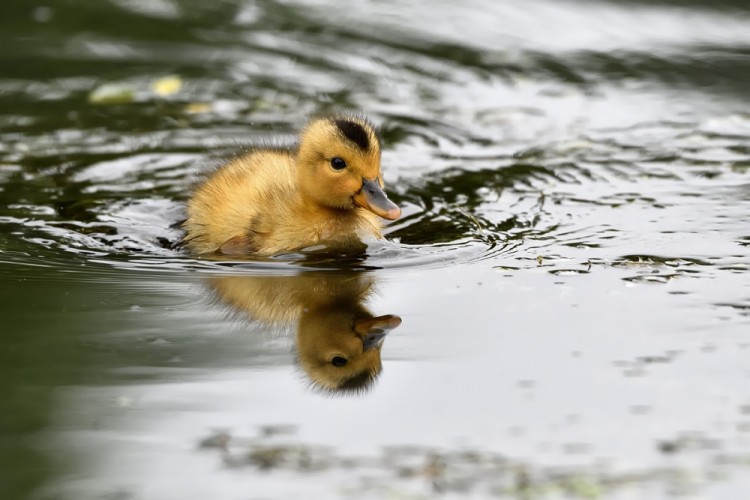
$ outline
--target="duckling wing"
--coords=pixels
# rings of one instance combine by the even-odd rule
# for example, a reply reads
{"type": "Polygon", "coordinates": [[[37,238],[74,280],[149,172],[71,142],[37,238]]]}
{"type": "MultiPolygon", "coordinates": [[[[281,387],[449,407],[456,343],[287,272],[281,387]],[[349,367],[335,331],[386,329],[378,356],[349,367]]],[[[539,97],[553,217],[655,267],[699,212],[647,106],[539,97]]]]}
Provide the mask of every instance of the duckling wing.
{"type": "Polygon", "coordinates": [[[263,252],[265,239],[274,228],[264,228],[269,224],[262,224],[262,219],[278,220],[276,213],[285,209],[293,192],[293,176],[291,172],[291,158],[289,152],[273,151],[258,151],[234,159],[211,174],[196,190],[187,205],[188,218],[183,226],[186,230],[185,244],[197,253],[217,253],[227,255],[244,255],[263,252]]]}
{"type": "Polygon", "coordinates": [[[235,256],[252,254],[259,252],[259,247],[257,243],[256,233],[251,231],[247,234],[234,236],[223,243],[216,251],[217,255],[235,256]]]}

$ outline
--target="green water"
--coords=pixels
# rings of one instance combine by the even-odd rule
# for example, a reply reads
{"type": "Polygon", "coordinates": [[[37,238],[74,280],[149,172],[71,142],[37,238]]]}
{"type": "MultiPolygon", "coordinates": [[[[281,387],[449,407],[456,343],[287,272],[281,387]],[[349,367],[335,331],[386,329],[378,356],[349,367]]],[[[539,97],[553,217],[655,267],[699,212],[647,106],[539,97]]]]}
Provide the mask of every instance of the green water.
{"type": "Polygon", "coordinates": [[[619,1],[437,2],[423,5],[400,1],[332,2],[133,0],[37,2],[13,0],[0,9],[0,499],[493,498],[741,498],[750,486],[750,396],[747,359],[750,327],[750,90],[750,8],[743,2],[619,1]],[[380,128],[384,142],[383,167],[389,193],[405,214],[360,258],[290,255],[262,261],[205,261],[174,250],[183,203],[202,171],[243,146],[290,138],[310,114],[339,110],[364,111],[380,128]],[[343,394],[332,389],[306,362],[342,334],[336,325],[396,315],[402,321],[385,338],[375,375],[343,394]]]}

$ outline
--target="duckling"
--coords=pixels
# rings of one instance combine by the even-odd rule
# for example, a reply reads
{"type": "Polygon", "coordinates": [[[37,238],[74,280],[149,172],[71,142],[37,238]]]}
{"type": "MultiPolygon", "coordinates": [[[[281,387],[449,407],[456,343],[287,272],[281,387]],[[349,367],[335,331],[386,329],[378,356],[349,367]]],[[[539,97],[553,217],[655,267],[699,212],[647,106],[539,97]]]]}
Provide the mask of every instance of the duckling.
{"type": "Polygon", "coordinates": [[[257,149],[230,161],[212,173],[197,189],[187,204],[187,218],[183,225],[186,232],[183,242],[192,251],[199,254],[248,255],[270,255],[322,245],[335,249],[361,248],[361,236],[382,237],[380,218],[394,220],[400,218],[401,210],[385,195],[380,162],[381,142],[374,128],[365,118],[344,115],[312,119],[301,132],[295,149],[257,149]]]}
{"type": "Polygon", "coordinates": [[[297,361],[314,387],[331,392],[356,392],[369,388],[377,378],[382,369],[381,350],[386,334],[401,324],[401,319],[395,315],[375,316],[363,306],[375,286],[374,276],[362,273],[306,272],[295,276],[227,276],[211,278],[210,283],[222,301],[253,319],[269,326],[295,326],[297,361]]]}

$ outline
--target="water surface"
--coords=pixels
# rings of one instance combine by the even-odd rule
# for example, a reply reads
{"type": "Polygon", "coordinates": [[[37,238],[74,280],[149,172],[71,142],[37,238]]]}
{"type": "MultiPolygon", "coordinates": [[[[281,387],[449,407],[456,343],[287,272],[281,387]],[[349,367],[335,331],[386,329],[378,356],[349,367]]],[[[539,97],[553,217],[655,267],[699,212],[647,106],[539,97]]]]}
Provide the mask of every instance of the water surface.
{"type": "Polygon", "coordinates": [[[290,498],[740,498],[750,485],[750,392],[747,387],[750,310],[750,116],[747,112],[750,9],[742,2],[557,2],[433,2],[429,8],[401,1],[363,2],[345,7],[327,0],[301,2],[62,0],[51,3],[7,1],[0,21],[0,267],[3,327],[0,341],[0,494],[11,499],[290,498]],[[200,172],[240,148],[292,136],[308,115],[344,109],[363,111],[380,126],[385,145],[383,164],[389,191],[405,213],[363,259],[292,255],[244,262],[199,260],[174,249],[183,204],[200,172]],[[391,321],[379,359],[363,360],[366,375],[348,384],[316,371],[306,360],[348,334],[342,325],[374,318],[391,321]],[[339,336],[320,334],[322,324],[339,336]]]}

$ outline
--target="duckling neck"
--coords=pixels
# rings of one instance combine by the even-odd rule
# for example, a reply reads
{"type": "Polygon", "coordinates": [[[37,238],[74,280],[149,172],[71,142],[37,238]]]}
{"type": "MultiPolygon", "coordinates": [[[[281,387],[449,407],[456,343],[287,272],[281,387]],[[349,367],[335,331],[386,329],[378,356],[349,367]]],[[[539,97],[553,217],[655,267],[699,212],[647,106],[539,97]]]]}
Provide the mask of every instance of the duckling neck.
{"type": "Polygon", "coordinates": [[[313,180],[306,170],[313,158],[309,158],[305,148],[300,148],[293,157],[293,166],[295,174],[298,196],[298,200],[305,206],[312,203],[315,198],[315,186],[312,184],[313,180]]]}
{"type": "Polygon", "coordinates": [[[314,200],[307,199],[300,193],[297,200],[298,209],[302,213],[306,214],[306,218],[320,232],[320,236],[325,239],[336,233],[347,229],[348,225],[356,224],[358,217],[354,210],[343,209],[322,205],[314,200]]]}
{"type": "Polygon", "coordinates": [[[298,195],[296,201],[296,211],[298,215],[295,233],[288,236],[301,239],[302,247],[314,246],[319,244],[339,248],[360,248],[362,236],[370,234],[379,238],[379,230],[361,213],[364,209],[341,209],[325,206],[298,195]]]}

